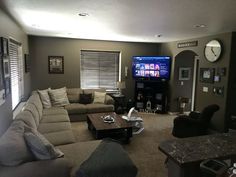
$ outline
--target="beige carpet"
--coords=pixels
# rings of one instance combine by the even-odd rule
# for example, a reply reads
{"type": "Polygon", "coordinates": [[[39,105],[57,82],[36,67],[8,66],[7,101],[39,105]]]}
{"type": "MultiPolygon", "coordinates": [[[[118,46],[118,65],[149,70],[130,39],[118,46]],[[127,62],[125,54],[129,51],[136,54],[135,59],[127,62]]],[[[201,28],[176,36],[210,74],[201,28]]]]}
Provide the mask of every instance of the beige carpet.
{"type": "MultiPolygon", "coordinates": [[[[165,167],[164,163],[166,156],[158,150],[158,146],[160,142],[168,139],[172,139],[171,131],[172,129],[174,116],[159,114],[140,113],[140,114],[144,121],[145,130],[139,134],[132,136],[131,141],[128,145],[124,145],[124,147],[129,154],[131,158],[136,165],[138,169],[138,177],[167,177],[167,170],[165,167]]],[[[86,141],[93,140],[92,134],[88,131],[86,122],[75,122],[77,123],[72,123],[72,127],[78,141],[86,141]]]]}

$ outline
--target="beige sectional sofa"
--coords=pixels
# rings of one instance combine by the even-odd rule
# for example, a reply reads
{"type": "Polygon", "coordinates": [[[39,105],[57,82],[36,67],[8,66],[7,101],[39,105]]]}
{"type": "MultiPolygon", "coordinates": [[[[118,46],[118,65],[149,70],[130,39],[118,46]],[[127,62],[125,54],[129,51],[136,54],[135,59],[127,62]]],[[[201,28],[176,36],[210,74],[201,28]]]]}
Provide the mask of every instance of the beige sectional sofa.
{"type": "Polygon", "coordinates": [[[43,109],[43,107],[39,96],[36,91],[28,100],[22,111],[17,116],[3,136],[0,137],[0,165],[0,177],[53,177],[51,176],[59,177],[67,177],[74,176],[74,174],[82,162],[86,160],[101,142],[99,140],[84,142],[75,142],[75,140],[71,127],[70,119],[66,110],[62,108],[57,108],[53,107],[48,109],[43,109]],[[32,129],[36,129],[50,141],[54,146],[58,148],[64,153],[64,157],[51,160],[47,160],[35,161],[31,153],[24,140],[24,131],[25,127],[31,127],[32,129]]]}
{"type": "Polygon", "coordinates": [[[94,100],[94,93],[97,92],[104,92],[105,94],[105,89],[89,89],[71,88],[67,88],[67,96],[70,103],[71,104],[66,105],[65,108],[67,110],[71,121],[81,121],[86,120],[86,115],[89,113],[109,112],[113,112],[114,110],[114,101],[112,97],[107,94],[105,95],[105,99],[104,103],[95,103],[93,102],[89,104],[83,104],[79,103],[80,101],[80,94],[92,94],[92,100],[94,100]]]}

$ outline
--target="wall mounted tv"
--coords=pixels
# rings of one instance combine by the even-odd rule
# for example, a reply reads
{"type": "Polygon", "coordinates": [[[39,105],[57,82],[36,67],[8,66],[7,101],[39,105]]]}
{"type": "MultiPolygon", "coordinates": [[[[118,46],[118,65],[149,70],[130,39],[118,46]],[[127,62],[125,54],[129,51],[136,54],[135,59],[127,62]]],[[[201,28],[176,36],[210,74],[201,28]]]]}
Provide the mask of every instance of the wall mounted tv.
{"type": "Polygon", "coordinates": [[[171,64],[171,57],[169,56],[134,56],[132,59],[132,74],[135,79],[139,79],[156,80],[169,80],[170,76],[171,64]]]}

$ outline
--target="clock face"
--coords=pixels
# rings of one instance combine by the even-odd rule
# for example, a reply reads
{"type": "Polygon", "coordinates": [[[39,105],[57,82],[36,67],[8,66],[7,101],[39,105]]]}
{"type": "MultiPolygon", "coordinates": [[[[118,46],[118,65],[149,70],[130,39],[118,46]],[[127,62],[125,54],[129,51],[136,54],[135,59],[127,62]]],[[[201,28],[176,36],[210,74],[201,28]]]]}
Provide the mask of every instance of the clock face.
{"type": "Polygon", "coordinates": [[[217,61],[220,57],[222,50],[222,48],[220,42],[216,40],[213,40],[211,41],[206,44],[205,51],[205,56],[208,61],[213,62],[217,61]]]}

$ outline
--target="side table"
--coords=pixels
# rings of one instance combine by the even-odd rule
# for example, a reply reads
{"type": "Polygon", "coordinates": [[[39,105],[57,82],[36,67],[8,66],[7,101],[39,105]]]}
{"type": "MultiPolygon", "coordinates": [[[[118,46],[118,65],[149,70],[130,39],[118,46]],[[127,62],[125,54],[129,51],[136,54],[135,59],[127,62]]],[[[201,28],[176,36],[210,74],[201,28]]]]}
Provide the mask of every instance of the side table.
{"type": "Polygon", "coordinates": [[[121,94],[113,94],[110,96],[114,99],[115,103],[115,106],[114,104],[115,108],[115,112],[118,114],[124,114],[124,111],[126,107],[125,104],[125,96],[121,94]]]}

